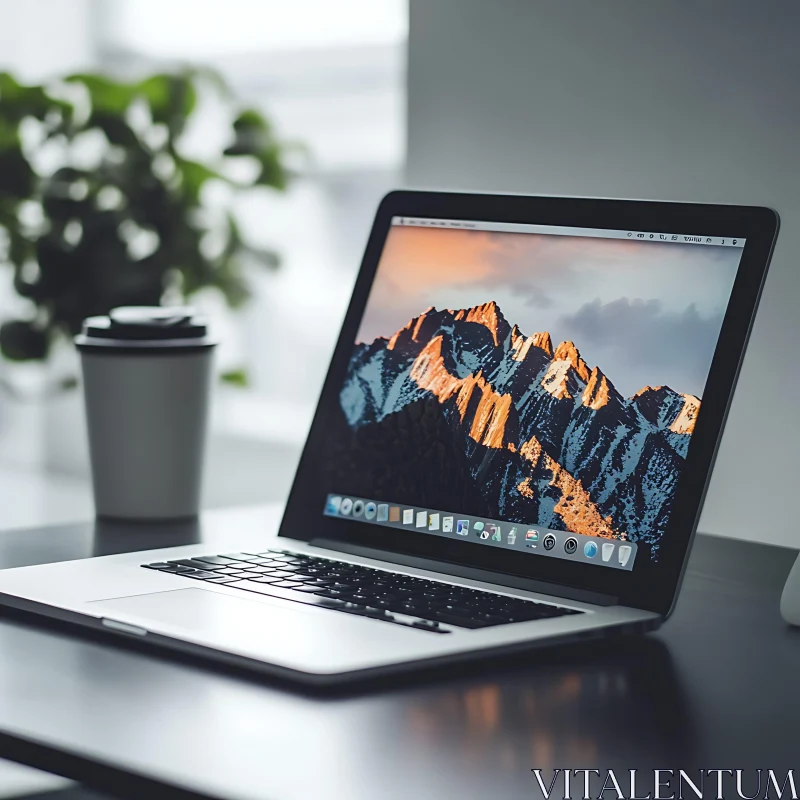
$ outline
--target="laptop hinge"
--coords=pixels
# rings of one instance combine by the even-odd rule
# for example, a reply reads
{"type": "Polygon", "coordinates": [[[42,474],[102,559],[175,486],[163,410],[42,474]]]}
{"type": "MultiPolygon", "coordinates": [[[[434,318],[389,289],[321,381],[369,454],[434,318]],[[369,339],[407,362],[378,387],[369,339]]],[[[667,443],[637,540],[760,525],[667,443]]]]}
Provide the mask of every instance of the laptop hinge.
{"type": "Polygon", "coordinates": [[[415,568],[439,572],[445,574],[558,597],[603,606],[609,606],[618,604],[618,597],[597,592],[524,577],[511,575],[463,565],[362,546],[327,538],[315,538],[308,543],[316,547],[415,568]]]}

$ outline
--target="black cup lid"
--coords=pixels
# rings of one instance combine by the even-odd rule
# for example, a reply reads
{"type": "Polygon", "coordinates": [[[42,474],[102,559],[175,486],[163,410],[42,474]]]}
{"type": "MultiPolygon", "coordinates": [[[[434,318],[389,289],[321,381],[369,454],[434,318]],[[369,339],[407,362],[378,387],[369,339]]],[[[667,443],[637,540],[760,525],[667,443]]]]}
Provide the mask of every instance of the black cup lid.
{"type": "Polygon", "coordinates": [[[197,339],[205,337],[208,331],[206,321],[197,315],[192,307],[144,307],[128,306],[112,309],[108,317],[100,316],[87,318],[83,324],[83,333],[86,337],[132,341],[149,340],[153,341],[183,339],[197,339]]]}
{"type": "Polygon", "coordinates": [[[89,317],[84,321],[81,334],[75,338],[76,343],[80,349],[101,347],[105,350],[115,346],[127,350],[133,347],[137,349],[154,349],[214,346],[208,337],[208,326],[205,318],[199,316],[193,308],[185,306],[163,307],[127,306],[113,309],[108,316],[89,317]]]}

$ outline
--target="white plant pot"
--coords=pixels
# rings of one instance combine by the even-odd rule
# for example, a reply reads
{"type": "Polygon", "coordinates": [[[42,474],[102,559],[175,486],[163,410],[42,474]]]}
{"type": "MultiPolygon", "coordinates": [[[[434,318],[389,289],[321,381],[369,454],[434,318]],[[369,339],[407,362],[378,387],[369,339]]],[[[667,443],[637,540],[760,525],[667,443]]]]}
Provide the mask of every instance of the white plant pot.
{"type": "Polygon", "coordinates": [[[44,364],[10,364],[4,361],[1,366],[3,379],[15,389],[12,393],[4,392],[0,395],[0,457],[4,464],[29,469],[43,470],[83,478],[89,475],[88,448],[81,387],[59,390],[54,388],[62,378],[79,376],[77,355],[71,345],[59,347],[53,358],[44,364]]]}

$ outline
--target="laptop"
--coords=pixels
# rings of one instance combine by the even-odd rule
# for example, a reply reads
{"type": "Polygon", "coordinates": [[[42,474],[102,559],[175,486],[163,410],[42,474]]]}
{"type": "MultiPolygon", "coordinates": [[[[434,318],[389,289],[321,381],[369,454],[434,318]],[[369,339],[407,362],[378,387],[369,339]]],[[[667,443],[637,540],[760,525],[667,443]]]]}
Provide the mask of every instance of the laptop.
{"type": "Polygon", "coordinates": [[[656,630],[673,609],[777,233],[778,216],[767,208],[632,201],[398,191],[380,204],[278,534],[264,530],[264,545],[218,552],[202,544],[0,571],[0,604],[142,643],[321,687],[544,646],[656,630]]]}

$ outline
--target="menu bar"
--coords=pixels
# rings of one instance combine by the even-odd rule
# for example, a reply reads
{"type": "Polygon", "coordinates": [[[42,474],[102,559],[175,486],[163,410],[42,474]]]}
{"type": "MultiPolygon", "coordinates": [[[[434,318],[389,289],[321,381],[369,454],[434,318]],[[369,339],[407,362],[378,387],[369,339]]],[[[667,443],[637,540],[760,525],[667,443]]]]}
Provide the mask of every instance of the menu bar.
{"type": "Polygon", "coordinates": [[[403,226],[520,233],[619,239],[676,244],[685,244],[744,248],[746,240],[742,238],[716,237],[657,231],[619,230],[525,224],[463,220],[455,220],[397,216],[392,218],[392,225],[403,226]]]}
{"type": "Polygon", "coordinates": [[[550,529],[540,526],[522,524],[406,505],[381,502],[353,496],[329,494],[325,501],[324,516],[342,518],[396,529],[411,530],[454,539],[475,542],[491,547],[496,547],[629,571],[633,569],[637,551],[636,543],[615,539],[609,539],[550,529]]]}

